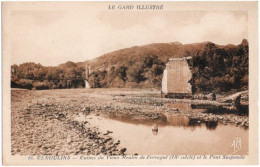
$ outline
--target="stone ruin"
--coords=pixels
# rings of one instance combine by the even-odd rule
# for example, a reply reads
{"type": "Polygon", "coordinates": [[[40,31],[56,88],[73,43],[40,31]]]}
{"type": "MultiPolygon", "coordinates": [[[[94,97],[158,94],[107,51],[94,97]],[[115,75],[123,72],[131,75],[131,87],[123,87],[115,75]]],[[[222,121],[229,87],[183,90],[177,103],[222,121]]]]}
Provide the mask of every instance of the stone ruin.
{"type": "Polygon", "coordinates": [[[88,82],[90,70],[90,67],[88,66],[86,66],[86,74],[85,79],[86,77],[85,83],[85,87],[86,89],[90,89],[90,86],[88,82]]]}
{"type": "Polygon", "coordinates": [[[185,57],[183,58],[171,58],[166,65],[166,67],[163,73],[162,86],[162,93],[165,97],[176,98],[188,98],[192,97],[192,86],[190,82],[192,78],[192,73],[191,69],[192,69],[191,61],[192,57],[185,57]]]}

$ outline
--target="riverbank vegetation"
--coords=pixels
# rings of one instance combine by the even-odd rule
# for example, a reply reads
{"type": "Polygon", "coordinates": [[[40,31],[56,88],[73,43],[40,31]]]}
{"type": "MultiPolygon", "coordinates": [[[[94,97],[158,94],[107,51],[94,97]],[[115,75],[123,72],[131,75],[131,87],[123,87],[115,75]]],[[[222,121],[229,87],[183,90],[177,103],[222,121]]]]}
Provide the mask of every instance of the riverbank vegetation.
{"type": "Polygon", "coordinates": [[[106,54],[93,60],[78,63],[70,62],[54,67],[47,67],[40,64],[32,63],[26,63],[18,65],[12,65],[11,87],[15,87],[31,89],[47,89],[70,88],[76,88],[85,87],[85,70],[88,65],[91,69],[88,81],[92,88],[114,88],[118,87],[135,88],[153,88],[160,89],[164,69],[169,58],[192,56],[192,71],[193,77],[191,81],[194,93],[209,92],[227,92],[237,90],[244,90],[248,89],[248,44],[247,40],[243,40],[240,45],[219,45],[209,42],[190,44],[182,44],[177,42],[153,44],[128,48],[106,54]]]}

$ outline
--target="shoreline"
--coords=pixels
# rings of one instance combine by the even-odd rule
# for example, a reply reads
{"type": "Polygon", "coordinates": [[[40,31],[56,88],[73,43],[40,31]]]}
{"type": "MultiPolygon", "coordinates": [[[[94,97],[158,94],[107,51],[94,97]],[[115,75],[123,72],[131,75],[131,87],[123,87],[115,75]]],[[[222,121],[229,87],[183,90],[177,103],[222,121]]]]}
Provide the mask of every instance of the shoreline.
{"type": "Polygon", "coordinates": [[[12,154],[25,155],[115,155],[125,155],[127,148],[120,147],[120,141],[116,141],[109,135],[110,131],[102,132],[96,127],[92,126],[87,120],[80,120],[76,118],[91,113],[104,115],[126,119],[130,121],[143,121],[164,122],[168,115],[175,115],[182,114],[192,120],[194,125],[207,122],[217,122],[229,124],[236,124],[247,128],[249,125],[248,115],[226,114],[222,115],[210,113],[192,112],[188,110],[182,109],[175,106],[177,100],[151,97],[141,97],[122,95],[122,92],[106,92],[90,90],[85,90],[81,89],[74,92],[65,90],[39,91],[12,90],[11,119],[11,142],[12,154]]]}

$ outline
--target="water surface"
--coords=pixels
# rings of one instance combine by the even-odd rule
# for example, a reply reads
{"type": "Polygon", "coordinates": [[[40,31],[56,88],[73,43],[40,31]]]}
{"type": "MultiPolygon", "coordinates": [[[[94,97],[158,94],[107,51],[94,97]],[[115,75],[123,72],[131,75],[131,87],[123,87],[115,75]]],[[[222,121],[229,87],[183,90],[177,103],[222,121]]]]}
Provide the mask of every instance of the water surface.
{"type": "Polygon", "coordinates": [[[184,115],[174,116],[167,116],[167,122],[158,124],[158,132],[152,130],[153,122],[143,122],[129,121],[118,119],[113,119],[105,117],[93,115],[89,115],[85,117],[91,124],[97,126],[103,132],[109,130],[114,132],[110,135],[116,140],[120,140],[121,142],[120,146],[128,148],[126,154],[132,154],[136,153],[146,155],[169,155],[178,154],[199,155],[220,154],[225,155],[230,154],[243,155],[248,154],[248,129],[231,125],[217,124],[214,128],[210,128],[203,124],[199,126],[193,126],[189,125],[189,121],[184,115]],[[241,141],[241,148],[236,148],[234,153],[234,148],[232,145],[233,141],[237,141],[237,140],[241,141]]]}

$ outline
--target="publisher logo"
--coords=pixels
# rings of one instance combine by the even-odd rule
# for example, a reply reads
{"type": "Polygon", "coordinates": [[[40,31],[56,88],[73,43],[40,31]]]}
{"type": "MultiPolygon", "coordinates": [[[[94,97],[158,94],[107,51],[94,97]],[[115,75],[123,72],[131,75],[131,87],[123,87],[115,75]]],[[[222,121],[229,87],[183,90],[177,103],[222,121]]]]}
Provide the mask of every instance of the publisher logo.
{"type": "Polygon", "coordinates": [[[241,150],[242,145],[241,138],[235,138],[232,143],[231,146],[233,149],[233,151],[234,153],[240,150],[241,150]]]}

